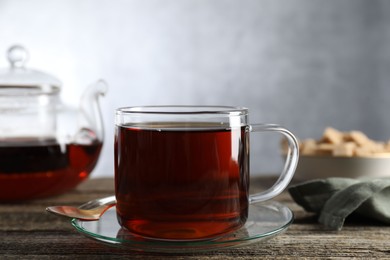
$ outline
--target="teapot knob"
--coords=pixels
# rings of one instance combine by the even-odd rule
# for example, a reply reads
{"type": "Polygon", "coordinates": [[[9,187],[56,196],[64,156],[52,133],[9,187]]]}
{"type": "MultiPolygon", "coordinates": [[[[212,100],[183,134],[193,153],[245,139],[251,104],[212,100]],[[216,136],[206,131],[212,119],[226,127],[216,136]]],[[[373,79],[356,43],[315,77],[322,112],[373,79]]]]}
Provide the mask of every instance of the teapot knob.
{"type": "Polygon", "coordinates": [[[13,68],[18,67],[24,67],[24,65],[27,61],[29,57],[28,51],[22,46],[20,45],[13,45],[15,46],[11,46],[8,50],[7,55],[8,60],[13,68]]]}

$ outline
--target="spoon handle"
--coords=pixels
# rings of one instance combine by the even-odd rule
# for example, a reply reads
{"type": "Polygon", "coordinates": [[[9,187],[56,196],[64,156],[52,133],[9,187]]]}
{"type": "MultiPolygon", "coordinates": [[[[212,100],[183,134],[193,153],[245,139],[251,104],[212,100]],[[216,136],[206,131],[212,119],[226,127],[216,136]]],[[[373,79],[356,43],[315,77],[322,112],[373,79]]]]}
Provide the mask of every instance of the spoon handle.
{"type": "Polygon", "coordinates": [[[116,200],[115,196],[111,196],[103,198],[96,200],[92,200],[83,204],[78,207],[80,209],[82,209],[86,210],[95,208],[99,207],[103,205],[114,205],[116,204],[116,200]]]}

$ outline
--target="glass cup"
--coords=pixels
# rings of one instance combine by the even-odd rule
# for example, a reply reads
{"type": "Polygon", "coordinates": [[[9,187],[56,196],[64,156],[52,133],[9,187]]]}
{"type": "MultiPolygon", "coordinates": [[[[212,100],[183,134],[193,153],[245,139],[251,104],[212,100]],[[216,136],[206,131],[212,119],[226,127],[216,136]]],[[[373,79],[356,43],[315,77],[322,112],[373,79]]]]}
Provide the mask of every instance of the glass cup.
{"type": "Polygon", "coordinates": [[[248,124],[248,109],[239,107],[215,106],[146,106],[120,108],[116,110],[115,149],[115,193],[117,201],[116,210],[119,224],[133,233],[145,237],[167,240],[191,240],[210,239],[238,229],[246,222],[249,204],[271,199],[282,192],[286,188],[293,176],[298,160],[298,145],[295,137],[290,131],[277,125],[263,124],[248,124]],[[276,183],[269,189],[261,193],[249,195],[249,136],[251,132],[268,132],[270,131],[280,132],[286,139],[289,147],[284,168],[276,183]]]}

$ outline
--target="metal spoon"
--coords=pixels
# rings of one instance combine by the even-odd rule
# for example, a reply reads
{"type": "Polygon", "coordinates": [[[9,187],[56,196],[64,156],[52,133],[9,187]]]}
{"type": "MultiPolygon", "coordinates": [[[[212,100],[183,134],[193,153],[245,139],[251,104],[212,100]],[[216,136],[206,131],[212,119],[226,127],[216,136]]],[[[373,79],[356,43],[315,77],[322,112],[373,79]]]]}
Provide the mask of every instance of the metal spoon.
{"type": "Polygon", "coordinates": [[[99,219],[103,214],[103,213],[111,207],[116,205],[116,201],[115,196],[112,196],[104,198],[98,199],[87,202],[78,207],[68,206],[51,206],[46,208],[47,211],[54,214],[71,218],[74,218],[86,221],[100,220],[99,219]]]}

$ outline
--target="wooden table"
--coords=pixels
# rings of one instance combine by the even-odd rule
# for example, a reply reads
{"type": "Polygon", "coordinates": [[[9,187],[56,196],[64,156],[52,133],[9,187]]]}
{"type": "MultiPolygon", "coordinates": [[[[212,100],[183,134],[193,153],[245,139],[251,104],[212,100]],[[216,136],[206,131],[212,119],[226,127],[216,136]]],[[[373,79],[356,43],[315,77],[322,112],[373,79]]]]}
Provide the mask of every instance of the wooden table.
{"type": "MultiPolygon", "coordinates": [[[[45,212],[46,207],[52,205],[78,205],[95,198],[104,197],[113,194],[113,179],[90,179],[73,191],[57,197],[16,204],[0,204],[0,258],[31,259],[51,259],[58,258],[85,259],[118,258],[141,259],[236,259],[250,259],[259,258],[263,259],[288,258],[338,258],[351,257],[359,259],[376,258],[382,259],[390,257],[390,227],[381,224],[360,219],[348,219],[342,231],[338,232],[325,230],[317,223],[316,218],[313,214],[306,213],[303,209],[293,202],[286,191],[275,199],[290,207],[295,215],[295,221],[286,232],[267,241],[240,248],[226,249],[218,251],[195,254],[182,254],[176,255],[135,252],[109,246],[83,236],[72,227],[69,220],[57,217],[45,212]]],[[[268,178],[255,178],[251,185],[253,191],[258,191],[274,180],[268,178]]]]}

